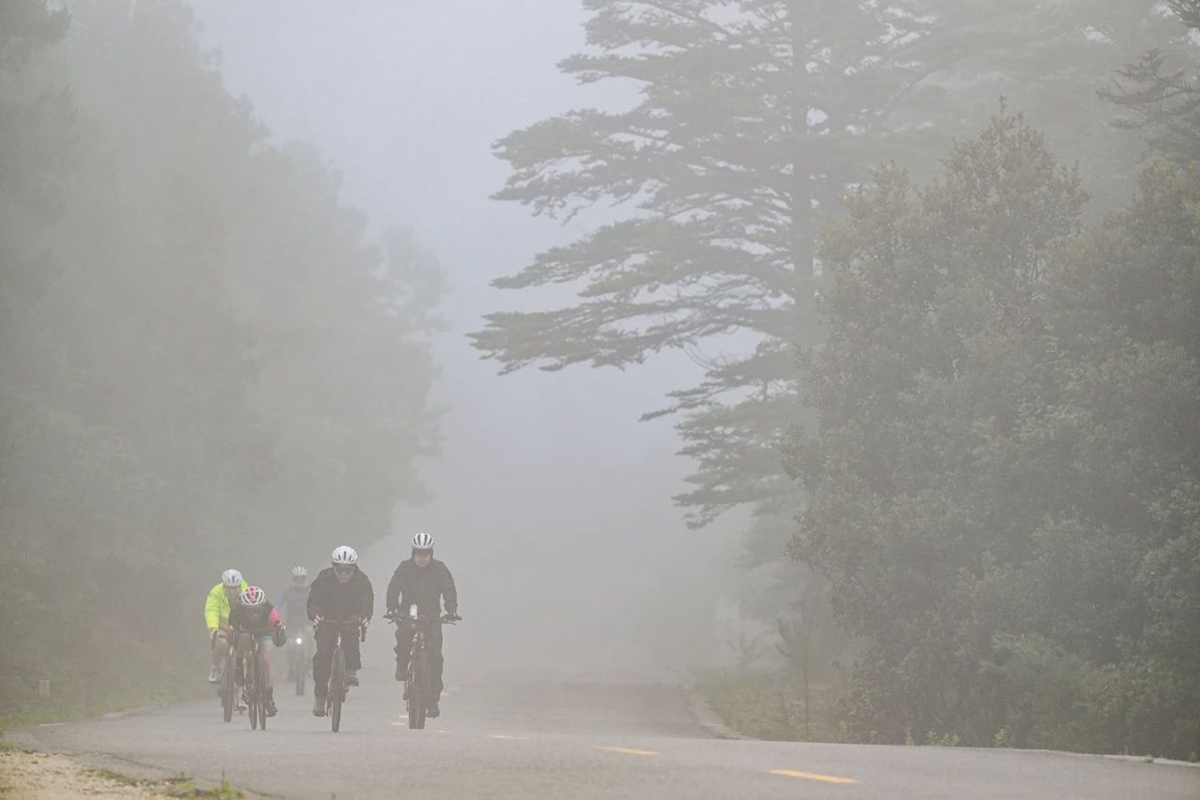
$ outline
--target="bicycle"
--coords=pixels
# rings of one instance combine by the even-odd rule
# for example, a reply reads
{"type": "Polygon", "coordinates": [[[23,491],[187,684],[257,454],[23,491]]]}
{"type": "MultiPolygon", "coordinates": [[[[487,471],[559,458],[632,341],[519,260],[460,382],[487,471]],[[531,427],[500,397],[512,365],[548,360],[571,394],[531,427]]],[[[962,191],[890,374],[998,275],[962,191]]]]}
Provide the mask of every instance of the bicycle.
{"type": "Polygon", "coordinates": [[[245,670],[243,682],[243,697],[249,711],[249,718],[252,731],[260,728],[265,731],[267,724],[266,704],[267,698],[267,676],[265,668],[259,657],[262,636],[271,634],[270,628],[263,630],[242,630],[237,632],[238,637],[244,635],[249,637],[250,647],[240,658],[240,664],[245,670]]]}
{"type": "MultiPolygon", "coordinates": [[[[221,676],[218,686],[218,695],[221,700],[223,712],[223,719],[226,723],[231,722],[234,711],[244,712],[245,708],[237,700],[236,659],[235,648],[231,646],[223,661],[221,676]]],[[[216,637],[214,633],[213,642],[215,647],[216,637]]]]}
{"type": "Polygon", "coordinates": [[[310,650],[311,634],[302,627],[295,637],[289,637],[287,649],[287,658],[290,672],[293,678],[296,696],[301,696],[305,694],[307,680],[311,667],[311,655],[310,650]]]}
{"type": "Polygon", "coordinates": [[[341,710],[347,693],[345,657],[342,645],[344,632],[354,627],[360,637],[360,641],[365,642],[366,630],[360,619],[339,621],[322,620],[320,626],[331,625],[336,632],[331,668],[326,691],[325,711],[331,722],[332,731],[336,733],[340,730],[341,710]]]}
{"type": "Polygon", "coordinates": [[[416,606],[412,606],[408,616],[397,614],[386,615],[385,618],[398,626],[402,624],[408,625],[414,633],[409,659],[405,694],[409,729],[425,729],[427,705],[433,694],[430,684],[431,674],[427,638],[428,631],[435,622],[453,624],[462,619],[456,615],[447,614],[439,616],[435,615],[419,616],[416,611],[416,606]]]}

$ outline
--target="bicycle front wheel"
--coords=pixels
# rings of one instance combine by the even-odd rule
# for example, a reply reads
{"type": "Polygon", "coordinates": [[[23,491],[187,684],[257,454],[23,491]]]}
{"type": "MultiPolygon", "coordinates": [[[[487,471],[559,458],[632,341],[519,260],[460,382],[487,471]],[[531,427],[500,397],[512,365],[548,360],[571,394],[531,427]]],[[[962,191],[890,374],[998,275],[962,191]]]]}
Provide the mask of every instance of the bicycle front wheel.
{"type": "Polygon", "coordinates": [[[330,714],[332,731],[336,733],[340,728],[342,704],[344,699],[346,686],[345,681],[346,673],[344,652],[339,646],[334,653],[329,691],[329,697],[331,704],[330,714]]]}
{"type": "Polygon", "coordinates": [[[290,651],[290,658],[295,677],[295,694],[302,697],[305,693],[305,688],[307,673],[307,661],[304,656],[304,651],[293,645],[290,651]]]}
{"type": "Polygon", "coordinates": [[[224,723],[231,722],[234,708],[236,692],[234,673],[234,666],[232,657],[225,658],[220,684],[224,723]]]}
{"type": "Polygon", "coordinates": [[[257,668],[245,669],[244,693],[247,707],[250,726],[252,730],[257,730],[259,721],[259,709],[261,705],[261,700],[257,682],[257,668]]]}
{"type": "Polygon", "coordinates": [[[259,728],[265,732],[267,725],[266,707],[267,685],[267,677],[265,668],[259,659],[257,658],[254,671],[255,679],[255,692],[257,699],[257,705],[259,721],[259,728]]]}
{"type": "Polygon", "coordinates": [[[415,656],[412,669],[410,675],[408,717],[410,729],[421,729],[425,728],[426,712],[426,703],[429,695],[428,690],[428,678],[429,668],[427,651],[421,650],[415,656]]]}

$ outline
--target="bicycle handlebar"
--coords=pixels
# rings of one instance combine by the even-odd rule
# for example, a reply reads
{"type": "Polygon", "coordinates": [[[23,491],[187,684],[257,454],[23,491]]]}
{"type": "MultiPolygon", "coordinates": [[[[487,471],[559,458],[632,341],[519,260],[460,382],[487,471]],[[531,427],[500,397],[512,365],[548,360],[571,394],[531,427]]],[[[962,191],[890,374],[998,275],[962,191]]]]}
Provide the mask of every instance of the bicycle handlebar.
{"type": "Polygon", "coordinates": [[[257,628],[253,629],[247,628],[240,628],[232,627],[231,630],[236,634],[246,634],[252,636],[260,636],[273,635],[275,628],[257,628]]]}
{"type": "Polygon", "coordinates": [[[431,622],[436,621],[448,624],[454,624],[462,619],[461,616],[454,614],[432,615],[420,615],[414,618],[400,612],[384,614],[384,618],[395,625],[401,622],[431,622]]]}
{"type": "Polygon", "coordinates": [[[356,626],[359,630],[359,634],[360,642],[365,642],[367,630],[364,620],[359,618],[344,620],[336,620],[325,618],[314,625],[314,629],[323,625],[328,625],[340,628],[346,628],[352,626],[356,626]]]}

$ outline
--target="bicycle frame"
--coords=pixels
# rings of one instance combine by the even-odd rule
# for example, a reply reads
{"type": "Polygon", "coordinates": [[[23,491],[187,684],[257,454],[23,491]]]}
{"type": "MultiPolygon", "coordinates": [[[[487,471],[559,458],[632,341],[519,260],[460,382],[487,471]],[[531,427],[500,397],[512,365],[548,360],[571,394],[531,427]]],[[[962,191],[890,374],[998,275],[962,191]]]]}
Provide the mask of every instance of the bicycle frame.
{"type": "Polygon", "coordinates": [[[244,672],[243,687],[249,709],[250,724],[252,729],[260,728],[266,730],[266,712],[267,668],[261,638],[273,632],[269,629],[239,629],[234,631],[234,651],[240,667],[244,672]],[[249,648],[243,652],[237,653],[237,643],[241,636],[249,636],[249,648]]]}
{"type": "Polygon", "coordinates": [[[435,616],[422,616],[415,614],[415,605],[410,616],[390,615],[384,617],[399,627],[406,626],[413,634],[408,664],[406,702],[408,713],[409,727],[413,729],[423,729],[425,724],[427,701],[431,691],[429,685],[428,664],[425,655],[428,648],[428,633],[434,624],[444,623],[453,624],[459,619],[453,615],[435,616]]]}

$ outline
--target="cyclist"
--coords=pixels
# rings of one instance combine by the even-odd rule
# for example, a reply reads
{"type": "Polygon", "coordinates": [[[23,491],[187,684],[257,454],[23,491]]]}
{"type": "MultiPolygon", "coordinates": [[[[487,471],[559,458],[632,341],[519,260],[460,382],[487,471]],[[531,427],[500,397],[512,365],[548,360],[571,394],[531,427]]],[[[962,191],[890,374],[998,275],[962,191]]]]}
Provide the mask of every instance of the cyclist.
{"type": "MultiPolygon", "coordinates": [[[[421,616],[441,617],[443,597],[447,615],[457,617],[458,597],[453,577],[444,562],[433,558],[434,539],[429,533],[421,532],[413,536],[411,557],[399,564],[389,583],[386,596],[387,606],[390,614],[402,613],[415,603],[421,616]]],[[[426,715],[433,718],[440,716],[439,701],[443,686],[442,680],[444,663],[442,627],[440,621],[431,626],[427,635],[430,656],[432,700],[427,706],[426,715]]],[[[408,627],[398,624],[396,632],[396,681],[406,680],[414,632],[408,627]]]]}
{"type": "Polygon", "coordinates": [[[250,586],[240,594],[240,602],[230,611],[229,624],[239,658],[243,661],[249,651],[252,637],[259,637],[260,643],[257,658],[267,677],[265,708],[266,716],[275,716],[277,709],[273,699],[273,668],[268,653],[268,640],[278,647],[283,645],[286,639],[286,631],[277,610],[267,599],[264,591],[256,586],[250,586]]]}
{"type": "Polygon", "coordinates": [[[240,595],[248,586],[241,573],[235,569],[228,569],[223,573],[221,582],[214,586],[207,596],[205,606],[205,616],[212,655],[212,664],[209,677],[209,683],[214,684],[219,682],[224,661],[229,651],[230,643],[226,637],[231,605],[236,603],[240,595]]]}
{"type": "MultiPolygon", "coordinates": [[[[312,583],[307,605],[307,615],[314,622],[317,651],[313,658],[314,702],[313,715],[324,716],[327,689],[337,631],[321,624],[322,620],[339,621],[357,620],[364,628],[368,626],[373,612],[374,594],[370,579],[357,567],[358,555],[353,548],[344,545],[336,548],[331,555],[332,565],[322,571],[312,583]]],[[[357,672],[361,665],[358,635],[343,635],[342,642],[347,668],[346,683],[351,686],[358,686],[357,672]]]]}
{"type": "MultiPolygon", "coordinates": [[[[303,566],[297,566],[293,568],[291,581],[285,589],[277,596],[285,625],[296,630],[308,627],[307,610],[307,603],[310,591],[307,569],[303,566]]],[[[292,674],[292,663],[289,658],[289,669],[288,682],[295,680],[296,676],[292,674]]],[[[305,637],[305,641],[311,641],[311,630],[305,637]]]]}

